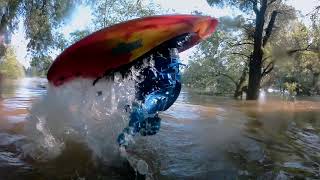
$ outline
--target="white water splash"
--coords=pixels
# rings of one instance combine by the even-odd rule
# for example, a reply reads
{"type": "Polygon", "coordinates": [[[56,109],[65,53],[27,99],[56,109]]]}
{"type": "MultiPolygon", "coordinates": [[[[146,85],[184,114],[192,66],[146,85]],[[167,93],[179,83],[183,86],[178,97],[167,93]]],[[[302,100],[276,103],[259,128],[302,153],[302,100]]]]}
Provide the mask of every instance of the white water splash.
{"type": "Polygon", "coordinates": [[[119,73],[115,73],[112,80],[101,79],[93,86],[93,79],[77,79],[58,87],[49,85],[47,95],[40,101],[33,105],[25,130],[28,139],[33,142],[23,147],[23,150],[26,155],[38,160],[46,160],[54,158],[61,154],[66,142],[70,140],[76,142],[83,143],[89,147],[97,157],[105,161],[112,161],[114,157],[118,157],[119,153],[119,147],[116,141],[118,136],[128,124],[129,120],[129,112],[126,111],[126,107],[131,105],[135,99],[135,87],[136,83],[142,80],[140,75],[143,68],[148,67],[153,68],[154,64],[152,57],[148,60],[144,60],[141,68],[137,69],[133,67],[130,71],[130,75],[123,79],[119,73]]]}
{"type": "Polygon", "coordinates": [[[64,147],[65,142],[69,140],[85,144],[93,151],[95,155],[106,161],[111,157],[118,153],[117,137],[128,124],[129,118],[129,114],[125,109],[126,105],[131,105],[135,97],[135,84],[132,78],[121,79],[117,73],[113,81],[108,81],[103,79],[93,86],[91,79],[81,79],[75,80],[60,87],[54,87],[49,85],[47,95],[40,101],[33,105],[26,127],[26,134],[32,143],[24,148],[24,152],[35,159],[42,160],[50,159],[56,157],[60,154],[64,147]]]}
{"type": "MultiPolygon", "coordinates": [[[[107,164],[112,165],[113,162],[117,161],[120,156],[127,159],[130,164],[134,169],[142,174],[147,175],[147,179],[151,179],[152,175],[148,170],[148,166],[145,161],[132,155],[127,154],[125,149],[119,147],[117,140],[118,136],[129,123],[129,114],[128,107],[135,103],[136,84],[145,78],[140,76],[142,71],[146,66],[155,71],[152,57],[144,61],[140,68],[131,67],[129,75],[124,79],[120,73],[114,73],[110,79],[102,78],[93,86],[93,79],[77,79],[58,87],[49,84],[47,94],[38,102],[33,105],[25,128],[25,134],[30,142],[22,147],[25,156],[29,156],[38,161],[45,161],[56,158],[61,154],[65,147],[66,142],[70,141],[84,144],[93,152],[94,158],[98,158],[107,164]]],[[[132,135],[127,135],[128,142],[134,143],[132,135]]]]}

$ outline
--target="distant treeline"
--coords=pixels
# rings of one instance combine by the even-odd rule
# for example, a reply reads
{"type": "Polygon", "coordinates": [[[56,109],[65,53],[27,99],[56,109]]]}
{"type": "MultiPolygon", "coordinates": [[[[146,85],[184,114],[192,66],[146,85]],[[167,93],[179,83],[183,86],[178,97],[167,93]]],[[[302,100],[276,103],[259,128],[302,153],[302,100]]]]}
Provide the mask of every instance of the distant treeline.
{"type": "Polygon", "coordinates": [[[16,79],[24,76],[25,74],[25,69],[17,59],[13,49],[11,48],[6,48],[4,58],[3,56],[0,60],[0,74],[1,78],[16,79]]]}

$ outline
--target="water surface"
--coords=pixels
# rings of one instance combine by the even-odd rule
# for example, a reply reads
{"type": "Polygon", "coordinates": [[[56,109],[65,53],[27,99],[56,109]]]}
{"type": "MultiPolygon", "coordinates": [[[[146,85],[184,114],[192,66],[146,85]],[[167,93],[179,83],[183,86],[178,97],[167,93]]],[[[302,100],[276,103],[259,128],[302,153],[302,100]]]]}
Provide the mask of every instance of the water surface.
{"type": "MultiPolygon", "coordinates": [[[[155,179],[248,179],[289,179],[293,178],[300,179],[320,179],[320,102],[318,97],[301,98],[294,102],[285,102],[278,98],[268,98],[261,101],[237,101],[227,98],[199,95],[183,90],[177,102],[166,112],[161,113],[162,121],[161,131],[155,136],[147,137],[137,137],[135,143],[130,149],[130,153],[146,161],[151,169],[155,179]]],[[[9,81],[4,83],[0,103],[0,179],[77,179],[81,178],[92,179],[131,179],[130,168],[124,163],[106,165],[93,158],[90,151],[85,145],[72,142],[68,142],[64,151],[59,157],[48,162],[39,162],[24,156],[22,148],[26,141],[23,131],[29,110],[33,103],[46,93],[46,80],[37,78],[26,78],[16,81],[9,81]]]]}

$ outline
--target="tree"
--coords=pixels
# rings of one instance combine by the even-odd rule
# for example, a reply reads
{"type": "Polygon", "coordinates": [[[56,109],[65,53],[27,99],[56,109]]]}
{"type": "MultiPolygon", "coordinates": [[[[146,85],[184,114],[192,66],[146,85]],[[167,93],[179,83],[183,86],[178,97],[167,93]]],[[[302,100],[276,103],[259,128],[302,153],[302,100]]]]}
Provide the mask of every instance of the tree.
{"type": "Polygon", "coordinates": [[[198,46],[197,51],[192,58],[193,60],[189,62],[189,68],[186,69],[184,73],[184,83],[192,87],[192,86],[214,92],[216,94],[226,94],[233,93],[233,96],[236,98],[242,95],[242,92],[245,88],[244,83],[246,82],[248,70],[247,66],[249,55],[247,55],[250,48],[250,43],[245,43],[240,46],[239,42],[247,37],[241,35],[239,29],[243,24],[245,19],[241,16],[233,18],[229,17],[221,17],[219,20],[220,23],[218,28],[212,36],[198,46]]]}
{"type": "Polygon", "coordinates": [[[24,75],[24,71],[23,67],[18,61],[14,52],[13,48],[9,47],[6,50],[3,60],[0,64],[0,74],[7,78],[12,79],[16,79],[23,76],[24,75]]]}
{"type": "Polygon", "coordinates": [[[145,2],[141,0],[99,0],[91,4],[91,5],[94,10],[94,19],[95,29],[99,29],[121,22],[136,18],[153,15],[155,14],[159,14],[161,9],[160,6],[155,3],[151,0],[145,2]]]}
{"type": "Polygon", "coordinates": [[[90,30],[86,29],[87,30],[78,30],[74,32],[70,33],[71,39],[71,44],[72,44],[80,40],[90,34],[90,30]]]}
{"type": "Polygon", "coordinates": [[[26,37],[30,40],[27,46],[29,51],[35,56],[39,56],[39,57],[48,55],[48,50],[56,45],[55,44],[54,37],[57,32],[55,30],[60,26],[64,19],[69,16],[73,9],[76,1],[70,0],[25,0],[23,6],[22,4],[23,9],[23,13],[25,29],[26,37]]]}
{"type": "Polygon", "coordinates": [[[6,44],[8,43],[9,37],[9,31],[13,31],[13,30],[16,26],[16,14],[18,10],[20,2],[17,0],[11,0],[13,1],[5,0],[0,0],[0,8],[1,6],[0,13],[0,59],[4,56],[6,49],[6,44]]]}
{"type": "MultiPolygon", "coordinates": [[[[50,48],[54,47],[54,40],[55,30],[59,27],[61,22],[65,19],[74,7],[75,1],[71,0],[23,0],[25,1],[17,0],[0,0],[0,43],[0,49],[4,49],[4,42],[1,37],[4,37],[8,40],[10,40],[10,36],[16,28],[19,21],[23,21],[26,37],[29,41],[27,46],[29,51],[32,55],[39,56],[46,54],[50,48]]],[[[3,54],[4,51],[0,51],[0,59],[3,54]]]]}
{"type": "Polygon", "coordinates": [[[270,38],[273,33],[279,15],[292,15],[293,9],[283,4],[281,0],[228,0],[224,1],[220,0],[207,0],[210,5],[221,5],[219,6],[229,5],[238,8],[244,13],[250,16],[253,16],[253,19],[248,21],[249,23],[244,28],[248,35],[248,40],[252,42],[253,49],[251,53],[248,65],[249,71],[249,77],[247,95],[247,100],[255,100],[258,98],[262,77],[272,71],[274,64],[274,62],[267,63],[264,68],[264,58],[268,59],[265,55],[264,50],[270,38]]]}
{"type": "Polygon", "coordinates": [[[91,33],[91,30],[87,29],[83,30],[77,30],[69,34],[69,37],[65,37],[63,34],[59,33],[58,32],[55,38],[55,46],[58,50],[62,51],[66,49],[69,45],[70,46],[88,35],[91,33]]]}
{"type": "Polygon", "coordinates": [[[274,50],[275,54],[282,63],[278,63],[279,74],[280,72],[279,78],[282,79],[282,83],[289,82],[291,83],[294,82],[298,83],[299,89],[298,94],[305,94],[309,95],[316,94],[320,93],[319,83],[318,85],[320,74],[320,51],[319,47],[320,43],[319,35],[320,29],[318,25],[313,25],[310,27],[308,27],[302,23],[297,21],[292,23],[287,29],[283,30],[283,33],[279,36],[277,41],[274,41],[272,45],[274,50]],[[279,49],[284,49],[280,52],[279,49]],[[285,49],[282,47],[286,47],[285,49]]]}
{"type": "Polygon", "coordinates": [[[33,57],[30,63],[32,75],[40,76],[44,76],[46,75],[48,70],[49,70],[50,66],[51,65],[53,61],[51,56],[40,56],[42,57],[37,56],[35,57],[33,57]]]}

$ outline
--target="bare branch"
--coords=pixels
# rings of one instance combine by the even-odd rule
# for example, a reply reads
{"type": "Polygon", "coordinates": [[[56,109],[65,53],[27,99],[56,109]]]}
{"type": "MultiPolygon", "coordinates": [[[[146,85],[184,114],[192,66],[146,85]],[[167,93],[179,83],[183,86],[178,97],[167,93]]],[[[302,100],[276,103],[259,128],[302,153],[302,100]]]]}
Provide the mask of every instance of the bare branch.
{"type": "Polygon", "coordinates": [[[245,34],[248,38],[249,40],[250,38],[250,40],[254,38],[254,34],[255,30],[254,27],[253,27],[249,25],[246,25],[242,26],[242,28],[245,34]]]}
{"type": "Polygon", "coordinates": [[[290,55],[291,55],[297,52],[302,51],[309,51],[312,44],[310,44],[305,48],[303,48],[295,49],[287,51],[287,54],[290,55]]]}
{"type": "Polygon", "coordinates": [[[268,59],[272,57],[270,56],[266,56],[268,57],[263,58],[262,63],[263,63],[268,59]]]}
{"type": "Polygon", "coordinates": [[[305,15],[306,16],[312,15],[313,13],[317,13],[320,9],[320,5],[316,7],[310,12],[305,15]]]}
{"type": "Polygon", "coordinates": [[[270,37],[275,23],[276,17],[278,13],[277,11],[273,11],[271,17],[271,18],[268,24],[266,31],[266,33],[263,39],[263,47],[267,44],[268,40],[270,37]]]}
{"type": "Polygon", "coordinates": [[[254,43],[253,42],[248,40],[244,40],[244,42],[238,41],[234,43],[229,42],[225,42],[229,45],[227,46],[234,47],[245,45],[253,45],[254,43]]]}
{"type": "Polygon", "coordinates": [[[250,59],[250,56],[242,53],[241,53],[234,52],[230,54],[239,55],[249,58],[247,59],[250,59]]]}
{"type": "Polygon", "coordinates": [[[268,67],[264,68],[262,73],[262,77],[268,74],[273,70],[274,66],[274,61],[272,61],[266,66],[268,67]]]}
{"type": "Polygon", "coordinates": [[[271,0],[268,4],[268,6],[272,4],[278,0],[271,0]]]}
{"type": "Polygon", "coordinates": [[[226,77],[232,81],[236,86],[237,84],[236,80],[233,79],[235,78],[233,78],[227,74],[226,74],[219,72],[219,73],[215,75],[217,76],[222,76],[226,77]]]}
{"type": "Polygon", "coordinates": [[[231,44],[229,45],[232,47],[233,47],[245,45],[252,45],[255,43],[251,42],[237,42],[239,43],[231,44]]]}

